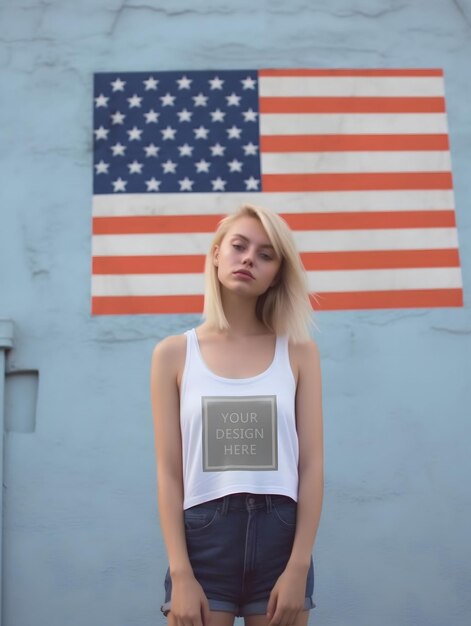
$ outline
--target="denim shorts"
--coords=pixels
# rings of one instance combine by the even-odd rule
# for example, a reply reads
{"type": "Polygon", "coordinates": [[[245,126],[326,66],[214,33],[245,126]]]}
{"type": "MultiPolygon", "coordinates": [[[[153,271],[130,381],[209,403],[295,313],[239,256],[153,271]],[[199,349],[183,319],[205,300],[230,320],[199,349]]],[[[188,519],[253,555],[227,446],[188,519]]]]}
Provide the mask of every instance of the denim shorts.
{"type": "MultiPolygon", "coordinates": [[[[280,495],[259,495],[245,493],[230,495],[192,507],[184,511],[184,520],[188,553],[195,577],[203,588],[211,610],[229,612],[239,616],[265,614],[270,594],[278,578],[284,571],[292,550],[296,523],[296,503],[290,498],[280,495]]],[[[316,606],[312,599],[314,587],[314,571],[312,558],[306,582],[304,610],[309,610],[316,606]]],[[[165,616],[171,609],[171,578],[168,569],[165,579],[165,600],[161,609],[165,616]]]]}

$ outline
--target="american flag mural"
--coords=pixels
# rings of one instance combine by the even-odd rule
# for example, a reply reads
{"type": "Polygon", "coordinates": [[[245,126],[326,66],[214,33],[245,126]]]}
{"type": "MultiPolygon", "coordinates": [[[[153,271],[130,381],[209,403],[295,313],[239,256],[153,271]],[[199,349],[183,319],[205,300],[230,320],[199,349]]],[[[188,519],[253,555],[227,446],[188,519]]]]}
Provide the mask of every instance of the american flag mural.
{"type": "Polygon", "coordinates": [[[171,71],[96,74],[94,89],[94,174],[92,264],[92,314],[191,313],[203,310],[203,261],[219,219],[244,203],[263,205],[281,214],[291,227],[315,297],[313,307],[320,310],[463,306],[463,297],[442,70],[437,69],[375,70],[273,70],[171,71]]]}

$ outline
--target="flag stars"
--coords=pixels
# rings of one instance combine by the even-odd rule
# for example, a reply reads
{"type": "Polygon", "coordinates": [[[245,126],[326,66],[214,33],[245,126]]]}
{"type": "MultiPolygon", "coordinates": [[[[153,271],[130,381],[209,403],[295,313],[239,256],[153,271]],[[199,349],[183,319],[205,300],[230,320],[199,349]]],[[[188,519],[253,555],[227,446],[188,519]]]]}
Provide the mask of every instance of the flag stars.
{"type": "Polygon", "coordinates": [[[233,159],[232,161],[228,162],[228,166],[231,172],[241,172],[243,163],[242,162],[237,160],[238,159],[233,159]]]}
{"type": "Polygon", "coordinates": [[[102,94],[100,94],[99,96],[95,98],[95,104],[96,108],[105,107],[109,106],[108,105],[108,103],[109,97],[106,97],[102,94]]]}
{"type": "Polygon", "coordinates": [[[210,112],[211,117],[213,122],[223,122],[225,117],[226,113],[222,111],[219,108],[214,111],[210,112]]]}
{"type": "Polygon", "coordinates": [[[101,126],[99,128],[94,130],[96,140],[102,140],[100,139],[106,140],[109,132],[109,130],[104,128],[105,127],[101,126]]]}
{"type": "Polygon", "coordinates": [[[248,77],[242,80],[241,80],[243,87],[244,90],[251,89],[249,90],[254,90],[256,85],[256,81],[252,78],[249,75],[248,77]]]}
{"type": "Polygon", "coordinates": [[[129,108],[140,108],[141,106],[142,97],[137,96],[137,94],[134,94],[131,98],[127,98],[127,99],[129,103],[129,108]]]}
{"type": "Polygon", "coordinates": [[[153,77],[149,77],[149,78],[143,81],[145,88],[146,91],[153,90],[157,90],[158,83],[159,81],[153,77]]]}
{"type": "Polygon", "coordinates": [[[111,151],[112,149],[113,156],[124,156],[126,148],[127,147],[121,144],[122,143],[117,142],[115,145],[111,146],[111,151]]]}
{"type": "Polygon", "coordinates": [[[112,182],[114,190],[114,192],[125,192],[126,190],[127,181],[123,180],[120,176],[119,178],[113,181],[112,182]]]}
{"type": "Polygon", "coordinates": [[[169,126],[168,125],[165,129],[161,130],[162,138],[164,140],[174,140],[175,138],[176,130],[169,126]]]}
{"type": "Polygon", "coordinates": [[[184,145],[178,147],[179,152],[181,157],[186,156],[187,156],[191,157],[194,148],[185,143],[184,145]]]}
{"type": "Polygon", "coordinates": [[[209,172],[210,162],[207,161],[203,159],[199,160],[201,161],[195,163],[197,173],[207,173],[209,172]]]}
{"type": "Polygon", "coordinates": [[[209,130],[202,126],[198,127],[200,128],[193,129],[193,130],[195,134],[195,139],[207,139],[208,134],[209,130]]]}
{"type": "Polygon", "coordinates": [[[124,91],[124,88],[126,84],[126,81],[122,81],[119,77],[115,81],[111,82],[112,90],[114,92],[120,91],[124,91]]]}
{"type": "Polygon", "coordinates": [[[169,158],[166,162],[162,163],[163,172],[166,173],[175,173],[176,171],[177,164],[172,161],[169,158]]]}
{"type": "Polygon", "coordinates": [[[243,151],[244,149],[245,156],[253,155],[257,155],[258,146],[250,142],[250,143],[243,146],[243,151]]]}
{"type": "Polygon", "coordinates": [[[146,157],[157,157],[160,148],[159,148],[152,143],[147,146],[143,147],[146,153],[146,157]]]}
{"type": "Polygon", "coordinates": [[[144,115],[146,119],[146,123],[156,123],[158,122],[159,114],[152,109],[146,113],[144,113],[144,115]]]}
{"type": "Polygon", "coordinates": [[[135,126],[132,129],[127,131],[129,138],[130,141],[137,140],[141,140],[141,135],[143,131],[135,126]]]}
{"type": "Polygon", "coordinates": [[[111,120],[113,125],[117,125],[116,124],[120,125],[124,123],[124,120],[126,116],[119,111],[117,111],[111,115],[111,120]]]}
{"type": "Polygon", "coordinates": [[[168,93],[161,97],[160,98],[163,107],[170,106],[174,106],[175,96],[173,96],[169,93],[168,93]]]}
{"type": "Polygon", "coordinates": [[[213,90],[222,90],[224,82],[223,80],[222,80],[217,76],[212,79],[208,81],[210,85],[210,89],[213,90]]]}
{"type": "Polygon", "coordinates": [[[177,113],[180,122],[190,122],[193,114],[192,112],[189,112],[186,108],[181,111],[177,113]]]}
{"type": "Polygon", "coordinates": [[[219,177],[218,178],[211,181],[213,191],[224,191],[226,183],[227,182],[219,177]]]}
{"type": "Polygon", "coordinates": [[[191,84],[192,80],[185,76],[184,76],[178,80],[177,81],[179,90],[184,89],[190,89],[191,84]]]}
{"type": "Polygon", "coordinates": [[[228,134],[228,139],[240,139],[240,135],[242,131],[241,129],[233,125],[231,128],[225,129],[228,134]]]}
{"type": "Polygon", "coordinates": [[[259,85],[257,73],[248,70],[227,72],[219,70],[206,73],[181,70],[176,72],[129,74],[110,74],[97,77],[92,104],[96,112],[95,123],[92,127],[95,155],[92,166],[96,192],[114,194],[144,193],[156,195],[163,193],[258,193],[264,189],[258,161],[260,153],[258,128],[261,116],[256,102],[259,85]]]}
{"type": "Polygon", "coordinates": [[[218,143],[210,147],[211,152],[213,157],[214,156],[223,156],[226,149],[225,147],[218,143]]]}
{"type": "Polygon", "coordinates": [[[104,162],[103,160],[99,160],[101,161],[95,164],[96,172],[97,175],[102,174],[107,174],[108,172],[109,164],[104,162]]]}
{"type": "Polygon", "coordinates": [[[226,96],[226,98],[228,106],[239,106],[239,105],[241,98],[242,97],[238,96],[234,93],[230,94],[232,95],[226,96]]]}
{"type": "Polygon", "coordinates": [[[183,179],[178,181],[180,186],[180,191],[192,191],[192,187],[194,183],[194,181],[190,180],[187,176],[183,179]]]}
{"type": "Polygon", "coordinates": [[[129,172],[131,174],[141,174],[142,172],[143,164],[138,162],[139,161],[134,160],[133,162],[128,164],[129,172]]]}
{"type": "Polygon", "coordinates": [[[160,188],[161,181],[155,179],[155,176],[150,179],[145,181],[145,182],[147,186],[147,191],[159,191],[159,186],[160,188]]]}
{"type": "Polygon", "coordinates": [[[256,122],[257,120],[258,113],[254,111],[250,108],[250,109],[242,113],[244,117],[244,121],[247,122],[256,122]]]}
{"type": "Polygon", "coordinates": [[[246,190],[258,190],[258,186],[260,182],[260,181],[252,176],[248,179],[244,180],[244,182],[246,186],[246,190]]]}
{"type": "Polygon", "coordinates": [[[202,106],[207,106],[207,103],[208,97],[203,95],[204,94],[200,93],[198,95],[193,97],[194,105],[195,107],[202,106]]]}

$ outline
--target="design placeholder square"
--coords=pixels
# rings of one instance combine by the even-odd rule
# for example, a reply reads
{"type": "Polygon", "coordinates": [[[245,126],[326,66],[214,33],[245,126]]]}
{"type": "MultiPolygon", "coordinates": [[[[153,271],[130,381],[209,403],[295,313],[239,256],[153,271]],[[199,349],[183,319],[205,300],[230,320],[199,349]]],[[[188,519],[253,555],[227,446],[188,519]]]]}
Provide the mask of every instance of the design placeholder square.
{"type": "Polygon", "coordinates": [[[266,471],[278,469],[277,426],[277,407],[275,394],[266,396],[203,396],[202,401],[203,471],[252,470],[266,471]]]}

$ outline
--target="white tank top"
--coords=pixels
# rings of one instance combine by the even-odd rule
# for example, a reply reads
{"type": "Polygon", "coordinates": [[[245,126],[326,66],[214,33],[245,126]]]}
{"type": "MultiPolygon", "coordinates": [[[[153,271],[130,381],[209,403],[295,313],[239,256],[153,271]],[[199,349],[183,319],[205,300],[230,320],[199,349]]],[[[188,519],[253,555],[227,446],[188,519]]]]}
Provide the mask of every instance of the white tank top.
{"type": "Polygon", "coordinates": [[[298,494],[298,466],[299,450],[295,416],[295,399],[296,385],[290,364],[287,337],[277,337],[274,359],[265,371],[253,377],[237,379],[221,377],[210,371],[202,358],[195,329],[186,332],[187,342],[186,358],[181,386],[180,411],[184,491],[184,509],[233,493],[243,492],[287,495],[297,502],[298,494]]]}

